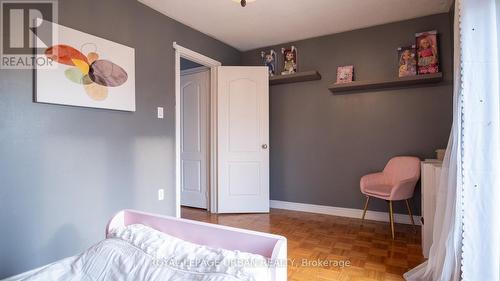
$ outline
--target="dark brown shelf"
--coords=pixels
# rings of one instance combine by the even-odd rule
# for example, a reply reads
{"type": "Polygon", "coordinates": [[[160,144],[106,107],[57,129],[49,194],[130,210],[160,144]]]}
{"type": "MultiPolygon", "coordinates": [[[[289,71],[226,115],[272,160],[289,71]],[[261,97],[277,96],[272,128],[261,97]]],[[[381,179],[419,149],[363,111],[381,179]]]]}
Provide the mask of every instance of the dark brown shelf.
{"type": "Polygon", "coordinates": [[[298,72],[293,74],[283,75],[276,75],[269,78],[270,85],[275,85],[288,83],[292,83],[308,81],[319,80],[321,79],[321,74],[317,71],[306,71],[304,72],[298,72]]]}
{"type": "Polygon", "coordinates": [[[333,83],[329,86],[329,90],[334,94],[338,92],[352,91],[369,90],[386,88],[397,87],[409,86],[432,83],[436,83],[442,81],[443,77],[442,73],[436,73],[432,74],[428,74],[405,77],[400,77],[390,80],[363,81],[354,81],[350,83],[340,84],[333,83]]]}

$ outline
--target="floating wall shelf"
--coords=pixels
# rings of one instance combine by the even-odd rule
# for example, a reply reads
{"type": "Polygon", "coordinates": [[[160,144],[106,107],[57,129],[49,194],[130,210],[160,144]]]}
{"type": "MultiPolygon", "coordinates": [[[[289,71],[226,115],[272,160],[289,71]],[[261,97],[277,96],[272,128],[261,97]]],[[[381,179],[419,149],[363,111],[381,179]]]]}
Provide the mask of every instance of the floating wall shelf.
{"type": "Polygon", "coordinates": [[[270,85],[275,85],[288,83],[292,83],[308,81],[319,80],[321,79],[321,74],[317,71],[307,71],[305,72],[298,72],[293,74],[283,75],[276,75],[269,78],[270,85]]]}
{"type": "Polygon", "coordinates": [[[433,74],[428,74],[405,77],[400,77],[390,80],[361,81],[354,81],[350,83],[338,84],[334,83],[329,86],[329,90],[334,94],[339,92],[354,91],[369,90],[387,88],[396,87],[400,87],[416,85],[422,84],[435,83],[442,81],[443,77],[442,73],[435,73],[433,74]]]}

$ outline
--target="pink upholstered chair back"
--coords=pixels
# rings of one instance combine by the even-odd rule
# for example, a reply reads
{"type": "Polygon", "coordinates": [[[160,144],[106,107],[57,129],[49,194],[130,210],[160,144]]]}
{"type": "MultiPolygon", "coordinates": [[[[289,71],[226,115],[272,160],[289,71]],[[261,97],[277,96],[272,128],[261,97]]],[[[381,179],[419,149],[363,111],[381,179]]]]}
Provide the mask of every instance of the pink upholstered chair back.
{"type": "Polygon", "coordinates": [[[388,175],[395,181],[400,181],[414,179],[418,179],[420,175],[420,159],[416,157],[406,156],[399,156],[391,159],[386,165],[384,169],[384,173],[388,175]]]}
{"type": "Polygon", "coordinates": [[[416,184],[420,176],[420,159],[416,157],[406,156],[399,156],[393,158],[389,161],[384,169],[383,173],[390,178],[391,181],[395,186],[390,197],[394,200],[399,200],[409,198],[413,196],[413,192],[416,184]]]}

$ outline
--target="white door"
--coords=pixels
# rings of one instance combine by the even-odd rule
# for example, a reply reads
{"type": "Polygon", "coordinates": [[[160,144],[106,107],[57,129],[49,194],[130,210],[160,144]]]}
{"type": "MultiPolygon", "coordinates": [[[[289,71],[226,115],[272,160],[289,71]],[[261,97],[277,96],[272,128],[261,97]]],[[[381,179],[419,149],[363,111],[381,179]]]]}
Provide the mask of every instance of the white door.
{"type": "Polygon", "coordinates": [[[207,209],[207,205],[208,196],[207,192],[208,180],[208,163],[209,151],[208,147],[209,107],[209,70],[205,70],[191,74],[182,75],[180,80],[181,108],[181,153],[180,157],[181,161],[181,205],[199,208],[207,209]]]}
{"type": "Polygon", "coordinates": [[[269,89],[267,67],[218,67],[217,124],[218,186],[218,213],[238,213],[269,212],[269,89]]]}

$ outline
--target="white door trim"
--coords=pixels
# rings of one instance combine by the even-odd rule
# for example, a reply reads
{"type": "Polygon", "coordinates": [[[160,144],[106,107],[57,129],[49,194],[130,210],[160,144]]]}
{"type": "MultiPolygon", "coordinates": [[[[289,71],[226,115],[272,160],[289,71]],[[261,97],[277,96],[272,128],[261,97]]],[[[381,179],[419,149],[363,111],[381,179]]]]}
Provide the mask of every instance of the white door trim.
{"type": "Polygon", "coordinates": [[[176,217],[181,217],[181,167],[180,154],[181,150],[180,145],[180,132],[181,128],[180,119],[181,115],[180,104],[180,75],[181,77],[180,61],[181,57],[210,68],[210,124],[209,128],[210,140],[209,181],[209,205],[209,212],[217,213],[217,191],[215,187],[217,186],[217,167],[216,165],[217,161],[216,122],[217,104],[216,100],[217,82],[217,67],[222,65],[220,62],[201,54],[181,46],[173,41],[173,47],[175,50],[175,205],[175,213],[176,217]]]}

